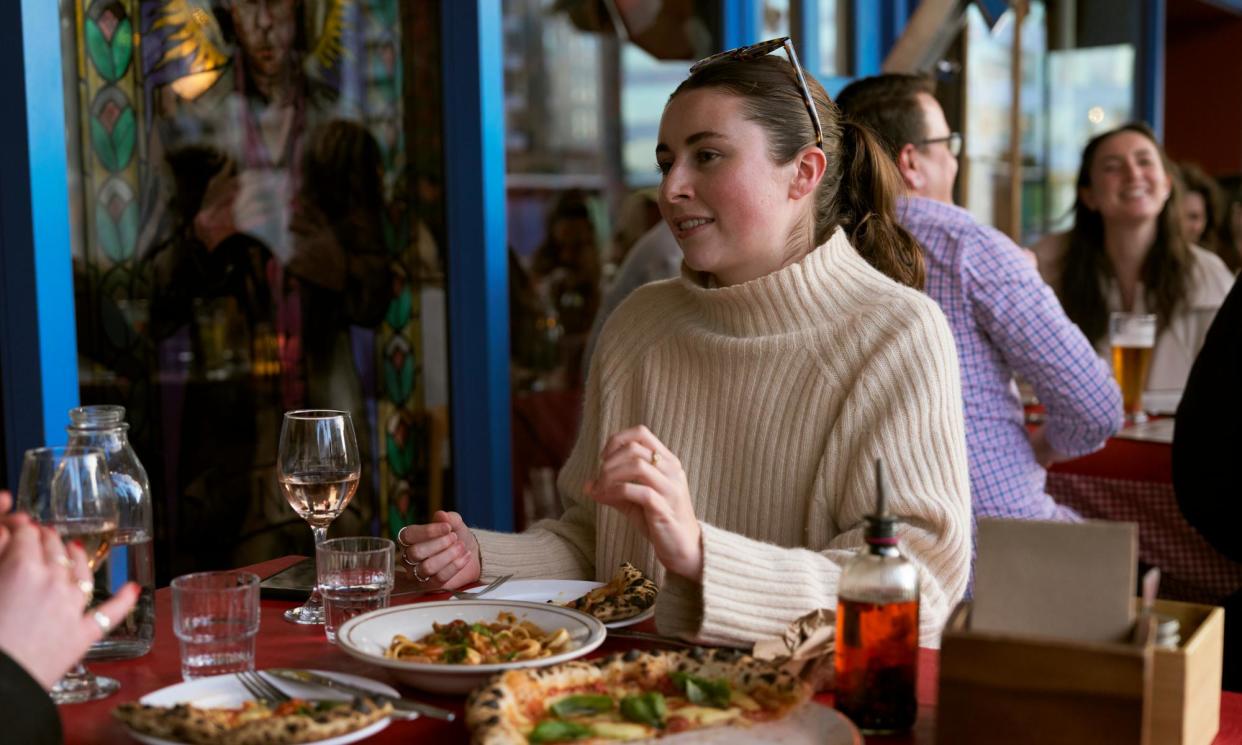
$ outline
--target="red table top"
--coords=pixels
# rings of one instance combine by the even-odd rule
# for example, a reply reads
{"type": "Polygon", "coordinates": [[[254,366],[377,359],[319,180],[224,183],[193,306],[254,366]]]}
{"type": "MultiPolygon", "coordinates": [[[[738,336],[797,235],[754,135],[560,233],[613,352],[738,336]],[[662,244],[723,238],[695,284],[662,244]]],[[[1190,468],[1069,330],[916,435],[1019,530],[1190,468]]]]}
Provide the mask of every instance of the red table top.
{"type": "MultiPolygon", "coordinates": [[[[123,727],[110,716],[111,709],[121,702],[133,700],[160,688],[181,682],[178,645],[171,629],[171,596],[166,588],[156,592],[157,633],[151,653],[133,660],[89,663],[91,670],[117,679],[123,687],[118,694],[101,701],[60,707],[67,745],[133,744],[123,727]]],[[[295,603],[264,599],[261,604],[261,623],[256,654],[256,667],[305,667],[347,672],[384,680],[384,672],[351,657],[326,641],[321,626],[300,626],[285,622],[281,614],[295,603]]],[[[866,743],[911,744],[927,745],[934,742],[934,722],[938,653],[924,648],[920,653],[918,678],[919,718],[914,731],[902,736],[868,737],[866,743]]],[[[399,720],[365,742],[378,745],[416,742],[467,743],[468,733],[460,716],[453,724],[423,717],[410,721],[399,720]]],[[[1222,693],[1221,728],[1215,744],[1242,742],[1242,694],[1222,693]]],[[[431,695],[403,687],[389,680],[408,697],[460,712],[465,697],[431,695]]],[[[296,562],[300,557],[283,557],[246,568],[266,577],[296,562]]],[[[620,651],[642,645],[622,640],[607,640],[599,653],[620,651]]],[[[830,704],[832,695],[820,695],[818,699],[830,704]]],[[[419,599],[427,600],[443,598],[433,595],[419,599]]]]}

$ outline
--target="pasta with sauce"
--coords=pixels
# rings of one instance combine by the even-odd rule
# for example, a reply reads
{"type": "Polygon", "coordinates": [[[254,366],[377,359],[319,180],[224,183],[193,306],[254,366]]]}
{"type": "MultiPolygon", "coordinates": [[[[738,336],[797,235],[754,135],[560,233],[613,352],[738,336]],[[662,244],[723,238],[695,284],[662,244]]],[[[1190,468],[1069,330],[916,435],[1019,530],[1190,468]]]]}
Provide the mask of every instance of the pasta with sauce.
{"type": "Polygon", "coordinates": [[[569,633],[564,627],[548,633],[531,622],[517,619],[511,612],[501,612],[493,623],[469,623],[460,619],[445,624],[433,623],[433,631],[415,641],[401,634],[395,635],[385,653],[386,658],[422,663],[480,665],[548,657],[567,650],[571,641],[569,633]]]}

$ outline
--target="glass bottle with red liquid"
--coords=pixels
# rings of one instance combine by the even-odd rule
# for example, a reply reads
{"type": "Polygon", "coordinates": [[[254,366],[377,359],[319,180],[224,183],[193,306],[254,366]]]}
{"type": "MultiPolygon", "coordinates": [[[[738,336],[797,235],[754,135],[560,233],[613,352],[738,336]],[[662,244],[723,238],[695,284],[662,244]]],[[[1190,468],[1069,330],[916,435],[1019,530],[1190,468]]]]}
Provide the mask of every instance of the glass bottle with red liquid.
{"type": "Polygon", "coordinates": [[[840,579],[836,623],[835,673],[835,706],[865,734],[882,734],[908,731],[917,717],[916,687],[919,632],[919,579],[916,567],[898,552],[894,518],[887,513],[888,490],[881,461],[876,462],[876,512],[866,517],[865,540],[868,547],[846,563],[840,579]]]}

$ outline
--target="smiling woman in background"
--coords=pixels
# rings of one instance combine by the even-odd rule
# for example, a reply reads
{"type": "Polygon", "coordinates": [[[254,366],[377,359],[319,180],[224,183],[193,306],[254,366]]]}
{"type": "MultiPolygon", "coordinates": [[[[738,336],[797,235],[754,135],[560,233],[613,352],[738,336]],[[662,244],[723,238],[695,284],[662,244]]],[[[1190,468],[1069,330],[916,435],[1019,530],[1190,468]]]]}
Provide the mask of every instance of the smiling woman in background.
{"type": "Polygon", "coordinates": [[[900,550],[918,566],[921,578],[920,641],[934,647],[948,613],[964,592],[969,569],[971,523],[961,394],[955,344],[944,314],[920,289],[924,278],[922,250],[895,218],[900,176],[871,133],[843,119],[820,85],[771,50],[793,50],[783,39],[699,63],[667,102],[659,131],[660,211],[685,255],[681,277],[648,284],[634,291],[605,323],[590,368],[578,440],[557,482],[566,513],[517,535],[468,530],[456,513],[436,513],[431,524],[406,526],[399,535],[407,564],[426,587],[458,588],[479,578],[481,571],[529,577],[608,579],[622,561],[631,561],[661,585],[655,619],[662,632],[711,643],[744,646],[776,634],[810,610],[835,607],[842,564],[863,546],[863,524],[875,501],[874,463],[882,457],[892,486],[889,510],[901,523],[900,550]]]}
{"type": "Polygon", "coordinates": [[[1097,136],[1085,146],[1078,176],[1074,225],[1068,233],[1049,236],[1034,247],[1040,272],[1056,292],[1067,314],[1104,356],[1109,353],[1108,325],[1110,312],[1155,313],[1159,330],[1145,390],[1181,389],[1212,321],[1232,283],[1233,276],[1219,257],[1186,241],[1171,165],[1150,129],[1140,123],[1131,123],[1097,136]]]}

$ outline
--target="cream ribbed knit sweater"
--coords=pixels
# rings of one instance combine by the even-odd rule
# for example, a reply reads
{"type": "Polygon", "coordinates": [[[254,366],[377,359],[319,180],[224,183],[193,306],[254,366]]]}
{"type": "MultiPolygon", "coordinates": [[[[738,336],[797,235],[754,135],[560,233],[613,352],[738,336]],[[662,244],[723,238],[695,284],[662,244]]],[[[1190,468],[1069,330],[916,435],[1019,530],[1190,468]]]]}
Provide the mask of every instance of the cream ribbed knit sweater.
{"type": "Polygon", "coordinates": [[[899,531],[902,553],[921,567],[921,644],[936,647],[944,620],[966,586],[970,557],[970,506],[958,366],[951,330],[934,301],[885,277],[859,257],[841,230],[799,262],[751,282],[720,289],[705,289],[687,269],[682,278],[647,285],[634,292],[609,319],[592,363],[578,440],[557,482],[567,511],[559,520],[540,522],[521,535],[477,532],[487,574],[607,580],[622,561],[631,560],[662,585],[655,618],[661,631],[710,643],[743,645],[781,632],[792,620],[815,608],[835,607],[840,567],[862,543],[863,518],[874,505],[874,460],[883,457],[891,483],[890,510],[902,520],[899,531]],[[702,585],[665,572],[644,536],[620,514],[583,497],[583,483],[594,475],[605,440],[616,431],[643,423],[682,461],[703,533],[704,565],[702,585]]]}

